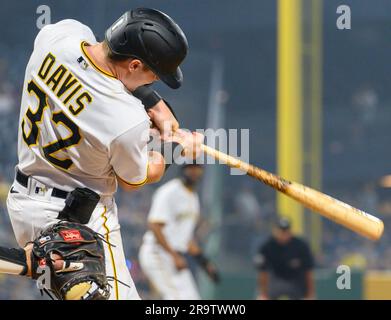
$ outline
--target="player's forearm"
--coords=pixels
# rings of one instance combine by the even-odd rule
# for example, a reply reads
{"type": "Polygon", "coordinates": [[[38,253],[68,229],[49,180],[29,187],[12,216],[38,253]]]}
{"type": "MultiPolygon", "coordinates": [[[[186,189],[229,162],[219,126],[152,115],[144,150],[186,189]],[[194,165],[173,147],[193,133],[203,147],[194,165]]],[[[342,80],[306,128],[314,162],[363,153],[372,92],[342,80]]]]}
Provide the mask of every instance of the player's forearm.
{"type": "Polygon", "coordinates": [[[31,264],[27,256],[27,252],[21,248],[10,248],[0,247],[0,273],[10,274],[15,275],[25,275],[31,272],[31,264]]]}
{"type": "Polygon", "coordinates": [[[179,128],[179,124],[173,111],[167,101],[163,100],[161,96],[149,85],[144,85],[139,87],[132,92],[133,95],[142,101],[149,116],[154,125],[159,131],[162,137],[167,138],[171,136],[179,128]]]}
{"type": "Polygon", "coordinates": [[[156,105],[148,109],[148,114],[153,123],[158,129],[162,136],[162,137],[167,138],[171,136],[174,132],[178,130],[179,124],[172,111],[162,99],[156,105]]]}
{"type": "Polygon", "coordinates": [[[193,239],[189,242],[188,249],[188,253],[193,256],[199,255],[202,251],[200,247],[195,239],[193,239]]]}
{"type": "MultiPolygon", "coordinates": [[[[15,275],[19,275],[31,277],[32,275],[32,263],[31,259],[33,244],[29,243],[26,247],[22,248],[10,248],[0,247],[0,273],[10,274],[15,275]]],[[[60,270],[63,266],[63,259],[57,254],[53,254],[53,265],[55,270],[60,270]]]]}
{"type": "Polygon", "coordinates": [[[162,230],[163,225],[162,224],[154,223],[149,223],[149,228],[153,233],[158,244],[166,251],[171,255],[175,255],[176,253],[176,251],[170,246],[165,237],[162,230]]]}

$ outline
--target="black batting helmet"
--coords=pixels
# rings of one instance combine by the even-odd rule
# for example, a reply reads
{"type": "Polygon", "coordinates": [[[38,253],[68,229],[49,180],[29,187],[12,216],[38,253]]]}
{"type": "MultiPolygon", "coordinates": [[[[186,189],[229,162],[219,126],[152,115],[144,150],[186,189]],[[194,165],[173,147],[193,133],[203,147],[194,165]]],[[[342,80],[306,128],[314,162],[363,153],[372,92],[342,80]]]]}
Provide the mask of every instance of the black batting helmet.
{"type": "Polygon", "coordinates": [[[176,89],[181,86],[183,79],[182,71],[179,66],[186,56],[188,49],[188,43],[186,37],[180,28],[169,16],[158,10],[146,8],[138,8],[127,12],[120,17],[105,33],[105,38],[111,51],[115,54],[139,59],[145,63],[157,76],[171,88],[176,89]]]}

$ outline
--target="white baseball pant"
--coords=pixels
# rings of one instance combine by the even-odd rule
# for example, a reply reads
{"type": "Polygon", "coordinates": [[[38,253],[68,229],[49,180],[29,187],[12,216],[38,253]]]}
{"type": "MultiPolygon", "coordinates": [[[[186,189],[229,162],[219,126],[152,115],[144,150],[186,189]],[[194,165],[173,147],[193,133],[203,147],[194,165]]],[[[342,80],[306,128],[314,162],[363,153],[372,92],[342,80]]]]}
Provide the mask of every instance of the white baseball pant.
{"type": "MultiPolygon", "coordinates": [[[[30,177],[27,189],[15,181],[9,192],[7,200],[7,207],[14,233],[19,246],[24,247],[27,242],[35,239],[44,228],[59,221],[57,218],[59,213],[63,208],[66,200],[50,196],[53,189],[43,185],[36,180],[30,177]]],[[[106,240],[109,244],[104,243],[105,253],[106,275],[114,277],[119,281],[113,280],[111,284],[110,300],[120,300],[124,299],[139,300],[140,298],[134,284],[127,266],[123,248],[118,217],[117,207],[113,197],[107,197],[101,199],[94,211],[87,226],[93,230],[103,235],[106,240]],[[121,284],[120,281],[127,285],[121,284]]]]}
{"type": "Polygon", "coordinates": [[[163,300],[201,300],[200,295],[194,278],[190,270],[186,269],[179,271],[176,268],[173,259],[165,250],[154,245],[144,244],[140,247],[139,258],[141,268],[155,290],[156,290],[163,300]]]}

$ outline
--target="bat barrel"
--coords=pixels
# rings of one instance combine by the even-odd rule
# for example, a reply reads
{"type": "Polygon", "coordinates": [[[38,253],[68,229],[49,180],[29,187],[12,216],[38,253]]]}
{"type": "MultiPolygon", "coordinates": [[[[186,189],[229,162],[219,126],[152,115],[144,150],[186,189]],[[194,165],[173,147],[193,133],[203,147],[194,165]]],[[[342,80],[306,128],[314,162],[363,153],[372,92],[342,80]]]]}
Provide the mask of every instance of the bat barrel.
{"type": "Polygon", "coordinates": [[[285,194],[298,201],[308,208],[337,223],[371,240],[379,240],[383,234],[384,228],[384,224],[381,220],[374,216],[351,206],[343,202],[318,191],[300,184],[292,182],[286,190],[285,194]]]}
{"type": "Polygon", "coordinates": [[[379,240],[384,231],[384,225],[381,220],[365,212],[355,208],[347,204],[318,191],[300,184],[286,180],[269,172],[244,162],[236,158],[202,144],[201,148],[207,154],[217,159],[221,162],[231,167],[239,169],[245,172],[249,175],[259,180],[298,201],[308,208],[353,231],[371,240],[379,240]]]}

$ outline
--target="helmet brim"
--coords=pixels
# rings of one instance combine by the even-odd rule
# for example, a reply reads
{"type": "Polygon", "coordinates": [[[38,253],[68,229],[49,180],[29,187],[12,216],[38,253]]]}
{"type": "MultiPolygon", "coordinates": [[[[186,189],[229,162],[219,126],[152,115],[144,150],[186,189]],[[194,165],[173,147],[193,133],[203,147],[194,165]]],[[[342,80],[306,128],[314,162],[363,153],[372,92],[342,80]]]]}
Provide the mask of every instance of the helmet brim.
{"type": "Polygon", "coordinates": [[[173,89],[177,89],[182,85],[183,81],[183,74],[180,68],[179,66],[173,74],[162,74],[157,71],[155,71],[155,72],[161,81],[162,81],[171,88],[173,89]]]}

